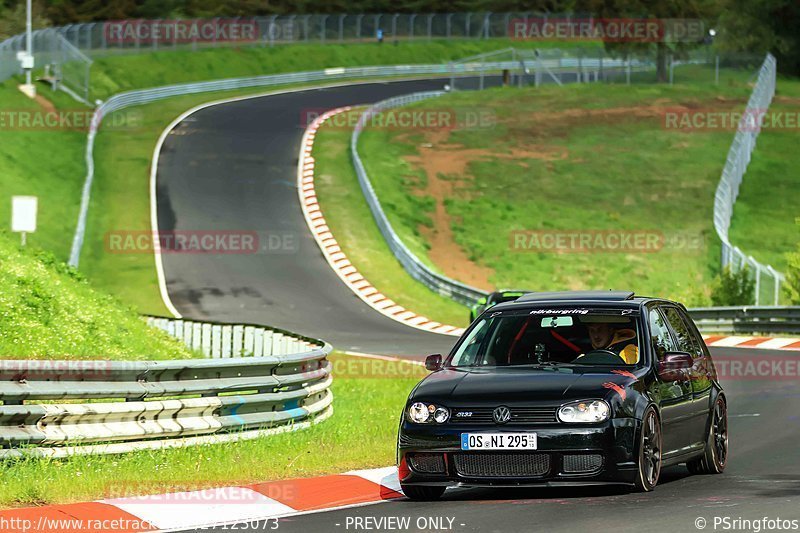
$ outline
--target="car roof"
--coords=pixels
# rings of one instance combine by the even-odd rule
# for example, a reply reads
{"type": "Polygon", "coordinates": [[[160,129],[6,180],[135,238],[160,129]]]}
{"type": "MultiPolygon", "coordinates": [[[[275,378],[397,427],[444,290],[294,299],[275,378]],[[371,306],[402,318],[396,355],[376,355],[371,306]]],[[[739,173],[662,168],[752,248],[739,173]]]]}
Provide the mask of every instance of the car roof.
{"type": "Polygon", "coordinates": [[[610,306],[630,308],[639,308],[649,302],[658,301],[664,303],[672,303],[681,306],[681,304],[664,299],[642,296],[636,296],[633,291],[598,291],[561,291],[532,293],[524,295],[513,301],[501,303],[493,307],[491,311],[501,311],[505,309],[539,307],[543,305],[554,305],[558,306],[571,305],[590,305],[610,306]]]}

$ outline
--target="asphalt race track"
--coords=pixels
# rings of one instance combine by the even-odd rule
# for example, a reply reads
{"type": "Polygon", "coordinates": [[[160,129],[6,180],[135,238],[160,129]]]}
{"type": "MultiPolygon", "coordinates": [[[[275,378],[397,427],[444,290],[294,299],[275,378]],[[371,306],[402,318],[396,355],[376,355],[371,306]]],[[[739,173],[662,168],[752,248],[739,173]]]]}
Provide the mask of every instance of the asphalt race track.
{"type": "MultiPolygon", "coordinates": [[[[373,83],[327,88],[313,89],[234,102],[198,111],[179,124],[163,145],[157,173],[157,198],[159,231],[207,231],[258,232],[267,249],[258,254],[163,254],[166,283],[173,303],[182,315],[196,319],[266,324],[326,340],[339,349],[373,353],[423,356],[432,353],[447,353],[454,343],[455,337],[419,331],[380,315],[355,296],[329,267],[308,229],[298,201],[296,182],[297,161],[307,111],[319,112],[346,105],[371,103],[397,95],[442,88],[447,79],[373,83]]],[[[458,80],[462,88],[476,80],[458,80]]]]}
{"type": "MultiPolygon", "coordinates": [[[[340,349],[409,356],[448,351],[454,339],[413,329],[377,314],[351,293],[329,268],[307,229],[298,203],[295,179],[303,110],[373,102],[398,94],[441,88],[443,79],[355,85],[257,98],[208,108],[189,117],[167,138],[158,169],[159,230],[256,230],[295,238],[295,245],[257,255],[164,255],[164,269],[173,304],[184,314],[193,318],[264,323],[326,339],[340,349]]],[[[656,490],[646,495],[605,487],[448,491],[441,502],[426,503],[397,500],[361,507],[297,516],[280,520],[278,532],[336,531],[474,531],[487,532],[548,531],[751,531],[734,520],[800,519],[800,446],[796,440],[800,421],[800,387],[797,380],[723,380],[729,404],[730,457],[727,470],[722,476],[690,476],[684,466],[666,469],[656,490]],[[398,527],[398,522],[379,522],[388,516],[397,521],[410,516],[409,527],[398,527]]],[[[711,351],[717,356],[792,357],[790,352],[720,348],[711,351]]],[[[217,528],[255,531],[244,524],[217,528]]]]}
{"type": "MultiPolygon", "coordinates": [[[[796,378],[789,380],[723,380],[729,404],[729,463],[724,474],[713,476],[691,476],[683,465],[665,469],[654,492],[643,494],[612,487],[543,488],[535,489],[449,489],[440,502],[413,502],[404,499],[387,501],[372,505],[290,517],[280,520],[277,531],[288,533],[367,531],[472,531],[484,533],[536,531],[648,532],[743,531],[768,531],[763,525],[725,529],[724,522],[713,523],[726,519],[731,526],[736,519],[759,521],[765,519],[800,520],[800,448],[797,441],[797,430],[800,423],[800,387],[796,378]],[[450,528],[430,528],[425,519],[448,525],[452,521],[450,528]],[[411,518],[407,527],[396,527],[403,517],[411,518]],[[379,522],[389,517],[394,522],[379,522]]],[[[733,348],[711,350],[715,356],[753,356],[752,351],[733,348]]],[[[797,358],[786,352],[759,350],[760,356],[771,358],[797,358]]],[[[245,531],[259,531],[246,523],[233,526],[245,531]]]]}

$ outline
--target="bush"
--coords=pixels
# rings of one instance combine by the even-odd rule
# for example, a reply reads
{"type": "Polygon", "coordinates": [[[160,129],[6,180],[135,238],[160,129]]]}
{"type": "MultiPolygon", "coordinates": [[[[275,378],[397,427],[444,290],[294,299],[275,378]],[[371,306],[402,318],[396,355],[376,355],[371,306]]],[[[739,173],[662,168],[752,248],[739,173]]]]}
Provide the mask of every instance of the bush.
{"type": "Polygon", "coordinates": [[[740,306],[753,304],[755,299],[755,281],[750,274],[750,269],[746,266],[734,272],[728,264],[723,270],[717,278],[715,279],[711,294],[711,301],[713,306],[740,306]]]}
{"type": "MultiPolygon", "coordinates": [[[[791,304],[800,305],[800,243],[799,243],[795,252],[785,254],[787,257],[788,268],[786,273],[785,292],[791,304]]],[[[800,225],[800,217],[796,220],[798,225],[800,225]]]]}

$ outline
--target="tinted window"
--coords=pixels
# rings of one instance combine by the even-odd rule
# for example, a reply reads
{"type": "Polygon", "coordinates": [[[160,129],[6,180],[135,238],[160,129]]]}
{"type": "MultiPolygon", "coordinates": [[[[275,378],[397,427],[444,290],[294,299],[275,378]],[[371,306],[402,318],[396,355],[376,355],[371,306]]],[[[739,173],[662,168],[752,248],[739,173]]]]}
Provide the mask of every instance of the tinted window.
{"type": "Polygon", "coordinates": [[[677,351],[676,347],[667,327],[665,320],[657,308],[649,310],[649,318],[651,341],[653,350],[658,360],[662,360],[667,352],[673,351],[677,351]]]}
{"type": "Polygon", "coordinates": [[[542,309],[511,311],[493,313],[474,324],[449,361],[449,366],[516,366],[549,363],[632,365],[639,363],[638,318],[628,309],[542,309]]]}
{"type": "Polygon", "coordinates": [[[699,357],[703,355],[702,349],[699,345],[695,336],[686,321],[681,315],[678,309],[674,307],[666,307],[662,309],[677,338],[678,347],[679,351],[687,352],[694,357],[699,357]]]}

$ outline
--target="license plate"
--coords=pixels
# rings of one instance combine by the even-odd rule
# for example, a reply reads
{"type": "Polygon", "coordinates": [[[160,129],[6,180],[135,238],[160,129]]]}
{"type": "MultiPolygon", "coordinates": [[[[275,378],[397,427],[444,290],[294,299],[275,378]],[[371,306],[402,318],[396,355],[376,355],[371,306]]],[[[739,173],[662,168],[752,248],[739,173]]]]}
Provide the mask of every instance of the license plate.
{"type": "Polygon", "coordinates": [[[461,449],[464,450],[537,450],[537,435],[534,433],[461,433],[461,449]]]}

